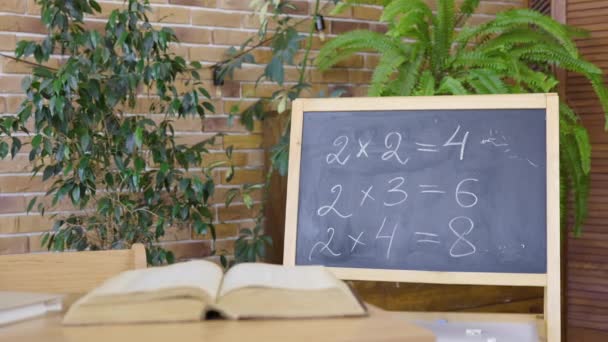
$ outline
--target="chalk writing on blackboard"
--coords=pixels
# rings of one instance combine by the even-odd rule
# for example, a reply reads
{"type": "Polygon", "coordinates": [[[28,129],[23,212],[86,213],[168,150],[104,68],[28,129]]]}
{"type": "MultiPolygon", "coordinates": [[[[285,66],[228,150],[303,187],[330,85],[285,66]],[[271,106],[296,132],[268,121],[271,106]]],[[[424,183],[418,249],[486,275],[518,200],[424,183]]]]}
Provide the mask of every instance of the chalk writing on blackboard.
{"type": "Polygon", "coordinates": [[[304,114],[298,212],[297,262],[304,264],[322,264],[335,267],[347,267],[494,272],[543,272],[545,268],[546,244],[544,233],[546,228],[545,199],[545,113],[541,110],[496,111],[493,116],[481,111],[446,111],[420,112],[323,112],[304,114]]]}

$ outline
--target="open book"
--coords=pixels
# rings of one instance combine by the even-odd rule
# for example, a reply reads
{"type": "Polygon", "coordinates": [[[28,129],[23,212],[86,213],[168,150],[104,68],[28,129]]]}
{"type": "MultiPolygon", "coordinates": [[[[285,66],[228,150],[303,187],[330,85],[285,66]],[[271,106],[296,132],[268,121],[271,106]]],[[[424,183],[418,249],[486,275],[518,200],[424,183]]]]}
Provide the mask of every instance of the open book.
{"type": "Polygon", "coordinates": [[[209,261],[191,261],[165,266],[124,272],[110,279],[74,303],[64,317],[63,324],[96,324],[142,322],[167,322],[200,320],[214,315],[230,319],[257,318],[301,318],[366,315],[366,309],[346,284],[336,278],[322,266],[299,266],[291,267],[258,263],[248,263],[236,265],[225,274],[219,266],[209,261]]]}

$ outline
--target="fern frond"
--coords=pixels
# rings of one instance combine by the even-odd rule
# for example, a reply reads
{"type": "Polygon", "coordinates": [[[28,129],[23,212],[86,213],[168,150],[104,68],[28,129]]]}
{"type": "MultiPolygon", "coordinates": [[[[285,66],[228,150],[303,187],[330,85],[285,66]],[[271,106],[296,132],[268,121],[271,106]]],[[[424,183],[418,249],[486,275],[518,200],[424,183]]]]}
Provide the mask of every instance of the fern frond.
{"type": "Polygon", "coordinates": [[[368,91],[368,96],[378,96],[382,95],[386,88],[386,86],[389,81],[391,77],[397,70],[406,60],[403,55],[383,54],[376,68],[373,73],[370,87],[368,91]]]}
{"type": "Polygon", "coordinates": [[[580,119],[576,113],[565,103],[560,101],[559,109],[560,117],[561,120],[565,120],[568,125],[567,127],[564,128],[570,127],[571,124],[576,123],[580,120],[580,119]]]}
{"type": "Polygon", "coordinates": [[[503,58],[495,54],[491,55],[486,54],[482,51],[464,51],[456,54],[448,67],[451,69],[485,68],[499,72],[503,72],[508,70],[510,66],[508,62],[503,58]]]}
{"type": "Polygon", "coordinates": [[[395,37],[417,40],[426,47],[430,46],[430,37],[429,26],[426,20],[422,15],[420,11],[412,10],[402,15],[395,24],[392,24],[386,34],[395,37]]]}
{"type": "Polygon", "coordinates": [[[328,69],[340,61],[347,58],[355,52],[366,51],[376,51],[380,53],[386,54],[398,55],[402,53],[401,42],[393,38],[375,32],[364,30],[355,30],[344,34],[337,37],[328,42],[321,50],[315,61],[316,65],[322,70],[328,69]]]}
{"type": "Polygon", "coordinates": [[[528,28],[522,28],[518,27],[511,30],[505,31],[494,37],[477,45],[474,49],[489,52],[497,50],[500,51],[508,51],[515,46],[524,45],[532,45],[541,43],[551,45],[554,47],[560,47],[559,42],[551,37],[537,30],[532,30],[528,28]]]}
{"type": "Polygon", "coordinates": [[[580,159],[579,161],[581,169],[585,175],[589,174],[591,166],[591,145],[587,131],[584,127],[577,124],[574,126],[573,133],[575,141],[579,151],[579,155],[580,159]]]}
{"type": "Polygon", "coordinates": [[[523,61],[538,63],[542,65],[550,64],[554,64],[563,68],[569,71],[580,73],[587,76],[596,75],[602,75],[602,70],[593,64],[582,59],[571,56],[563,49],[543,44],[537,44],[532,46],[519,47],[511,49],[510,54],[523,61]]]}
{"type": "Polygon", "coordinates": [[[455,25],[455,17],[454,0],[439,0],[437,3],[437,13],[434,18],[433,22],[432,37],[431,67],[435,76],[439,75],[445,63],[448,58],[452,43],[455,25]]]}
{"type": "Polygon", "coordinates": [[[413,49],[411,55],[407,59],[408,62],[404,64],[401,70],[399,70],[399,78],[393,82],[390,87],[391,90],[390,95],[409,96],[411,95],[417,83],[420,70],[424,60],[424,55],[425,51],[418,47],[413,49]]]}
{"type": "Polygon", "coordinates": [[[516,9],[498,13],[495,19],[488,23],[487,27],[479,32],[480,35],[491,34],[498,32],[518,26],[529,29],[538,28],[558,41],[571,56],[578,57],[578,51],[575,44],[572,40],[572,30],[568,29],[567,26],[560,23],[536,11],[527,9],[516,9]]]}
{"type": "Polygon", "coordinates": [[[557,79],[551,75],[533,70],[524,63],[518,63],[519,78],[515,80],[520,83],[524,83],[530,91],[534,92],[545,93],[550,92],[560,83],[557,79]]]}
{"type": "Polygon", "coordinates": [[[474,12],[477,8],[479,6],[480,0],[464,0],[460,7],[458,18],[456,22],[456,26],[458,27],[462,25],[474,12]]]}
{"type": "Polygon", "coordinates": [[[438,94],[459,95],[465,95],[469,93],[460,81],[456,79],[449,76],[445,76],[442,80],[438,89],[438,94]]]}
{"type": "Polygon", "coordinates": [[[389,3],[384,9],[379,21],[392,22],[398,17],[404,16],[411,12],[417,13],[422,19],[432,18],[432,11],[424,1],[420,0],[394,0],[389,3]]]}
{"type": "Polygon", "coordinates": [[[484,69],[473,69],[475,70],[470,70],[467,79],[468,82],[476,85],[475,88],[484,89],[479,93],[488,94],[503,94],[508,93],[508,89],[505,83],[501,79],[499,75],[494,72],[490,70],[484,69]]]}
{"type": "Polygon", "coordinates": [[[585,175],[581,167],[579,152],[579,149],[573,135],[563,133],[559,135],[561,143],[560,146],[566,162],[564,164],[567,175],[572,185],[574,200],[574,225],[573,229],[576,235],[580,234],[582,226],[587,214],[587,202],[589,187],[589,179],[588,175],[585,175]]]}
{"type": "Polygon", "coordinates": [[[590,81],[595,92],[599,100],[603,110],[605,114],[605,124],[604,129],[608,131],[608,90],[604,83],[603,74],[599,73],[601,74],[586,75],[590,81]]]}
{"type": "Polygon", "coordinates": [[[416,90],[413,95],[420,96],[429,96],[435,94],[435,80],[432,74],[429,70],[424,70],[421,74],[416,90]]]}

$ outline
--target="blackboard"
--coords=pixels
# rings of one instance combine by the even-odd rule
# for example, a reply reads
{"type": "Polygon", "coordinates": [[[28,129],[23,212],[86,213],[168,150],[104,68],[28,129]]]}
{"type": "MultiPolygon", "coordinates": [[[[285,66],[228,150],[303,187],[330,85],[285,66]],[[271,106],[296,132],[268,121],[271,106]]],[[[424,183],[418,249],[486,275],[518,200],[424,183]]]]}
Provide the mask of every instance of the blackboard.
{"type": "Polygon", "coordinates": [[[547,341],[560,341],[561,326],[559,176],[559,100],[557,94],[496,95],[317,99],[298,99],[292,104],[283,264],[288,265],[322,264],[339,279],[448,284],[539,286],[544,288],[544,318],[547,341]]]}
{"type": "Polygon", "coordinates": [[[316,111],[303,113],[303,118],[295,263],[299,265],[318,264],[335,267],[464,272],[545,273],[547,268],[546,201],[546,109],[478,109],[466,110],[316,111]]]}

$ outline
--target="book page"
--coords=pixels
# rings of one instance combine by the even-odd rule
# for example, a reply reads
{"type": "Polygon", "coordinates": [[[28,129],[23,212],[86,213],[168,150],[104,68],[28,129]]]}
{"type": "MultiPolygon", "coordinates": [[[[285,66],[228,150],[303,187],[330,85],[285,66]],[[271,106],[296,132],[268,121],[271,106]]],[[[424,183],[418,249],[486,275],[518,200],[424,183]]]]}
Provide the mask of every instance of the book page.
{"type": "Polygon", "coordinates": [[[149,292],[167,289],[188,287],[201,289],[207,293],[211,298],[215,299],[220,285],[223,273],[221,268],[212,262],[200,260],[173,264],[168,266],[154,267],[138,270],[128,271],[108,280],[90,293],[90,296],[104,296],[121,294],[121,295],[134,293],[149,292]]]}
{"type": "Polygon", "coordinates": [[[340,281],[335,278],[331,273],[322,266],[289,266],[275,265],[260,263],[243,263],[235,266],[226,273],[222,285],[220,296],[224,295],[231,291],[242,288],[249,287],[259,287],[276,288],[294,290],[317,290],[340,287],[340,281]]]}

